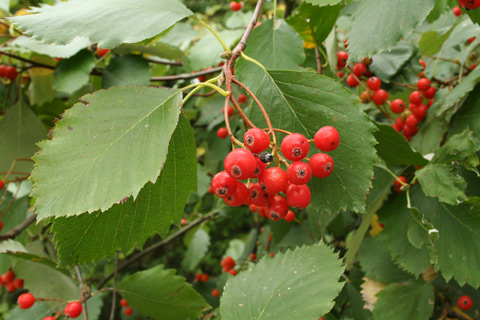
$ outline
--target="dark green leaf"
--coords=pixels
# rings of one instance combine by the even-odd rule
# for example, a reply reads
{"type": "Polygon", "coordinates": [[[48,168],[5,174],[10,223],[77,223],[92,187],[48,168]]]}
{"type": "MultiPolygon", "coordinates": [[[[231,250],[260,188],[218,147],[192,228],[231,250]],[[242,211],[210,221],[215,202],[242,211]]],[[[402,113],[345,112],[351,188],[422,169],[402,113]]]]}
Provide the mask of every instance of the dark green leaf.
{"type": "Polygon", "coordinates": [[[409,60],[412,58],[416,51],[416,48],[412,44],[402,41],[397,46],[392,49],[373,56],[372,59],[372,63],[368,68],[378,77],[383,81],[388,82],[400,72],[404,70],[409,60]]]}
{"type": "Polygon", "coordinates": [[[82,50],[72,57],[59,62],[55,72],[55,81],[52,88],[57,91],[72,94],[89,82],[90,73],[95,66],[95,59],[90,51],[86,50],[82,50]]]}
{"type": "Polygon", "coordinates": [[[193,271],[204,256],[207,252],[210,244],[210,237],[208,233],[204,229],[200,228],[194,234],[191,240],[185,253],[184,258],[182,262],[182,266],[185,270],[189,271],[193,271]]]}
{"type": "Polygon", "coordinates": [[[103,82],[103,88],[116,87],[129,85],[148,86],[150,83],[150,78],[149,63],[139,55],[126,55],[119,57],[114,57],[104,71],[103,82]]]}

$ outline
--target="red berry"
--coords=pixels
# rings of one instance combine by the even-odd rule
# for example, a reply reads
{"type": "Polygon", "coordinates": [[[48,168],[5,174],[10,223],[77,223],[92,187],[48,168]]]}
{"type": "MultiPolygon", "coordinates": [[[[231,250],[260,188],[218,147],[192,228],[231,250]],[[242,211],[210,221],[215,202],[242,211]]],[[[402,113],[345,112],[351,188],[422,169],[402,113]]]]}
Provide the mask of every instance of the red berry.
{"type": "Polygon", "coordinates": [[[286,171],[288,180],[292,183],[298,185],[302,185],[308,183],[308,182],[311,178],[312,174],[312,170],[309,164],[301,161],[295,161],[290,164],[286,171]]]}
{"type": "Polygon", "coordinates": [[[54,320],[56,319],[52,316],[48,316],[42,319],[43,320],[54,320]]]}
{"type": "Polygon", "coordinates": [[[241,182],[237,182],[237,186],[236,189],[233,194],[225,198],[224,199],[227,204],[232,207],[237,207],[243,205],[245,202],[249,197],[249,191],[247,187],[241,182]]]}
{"type": "Polygon", "coordinates": [[[126,309],[125,307],[124,314],[127,316],[131,316],[133,313],[133,309],[131,307],[127,307],[126,309]]]}
{"type": "Polygon", "coordinates": [[[460,5],[468,10],[473,10],[478,8],[479,6],[480,8],[480,0],[459,0],[459,3],[460,5]]]}
{"type": "Polygon", "coordinates": [[[209,275],[204,273],[205,274],[201,274],[200,277],[200,281],[203,282],[207,282],[209,279],[209,275]]]}
{"type": "MultiPolygon", "coordinates": [[[[266,217],[265,212],[265,207],[260,207],[258,211],[258,213],[259,217],[264,218],[266,217]]],[[[272,198],[273,200],[273,197],[272,198]]]]}
{"type": "Polygon", "coordinates": [[[458,17],[461,16],[461,12],[462,13],[460,8],[457,6],[453,8],[452,11],[454,14],[454,15],[458,17]]]}
{"type": "Polygon", "coordinates": [[[254,128],[247,131],[244,136],[244,140],[245,144],[250,151],[255,153],[259,153],[266,150],[268,147],[270,143],[270,138],[269,134],[262,130],[258,128],[254,128]]]}
{"type": "Polygon", "coordinates": [[[249,257],[250,262],[251,261],[255,261],[256,259],[256,254],[255,253],[251,253],[249,257]]]}
{"type": "Polygon", "coordinates": [[[380,89],[381,87],[381,80],[379,78],[375,77],[370,77],[367,81],[367,85],[372,91],[376,91],[380,89]]]}
{"type": "Polygon", "coordinates": [[[396,99],[392,101],[390,105],[390,109],[391,109],[393,113],[399,114],[403,112],[405,108],[405,104],[403,100],[400,99],[396,99]]]}
{"type": "Polygon", "coordinates": [[[427,109],[433,105],[434,103],[434,99],[433,98],[429,100],[427,105],[427,109]]]}
{"type": "Polygon", "coordinates": [[[284,221],[290,222],[294,221],[295,217],[295,213],[291,210],[288,210],[288,211],[284,219],[286,220],[284,221]]]}
{"type": "Polygon", "coordinates": [[[69,316],[71,318],[76,318],[81,314],[83,309],[81,303],[77,302],[79,301],[76,301],[68,303],[64,310],[65,314],[69,316]]]}
{"type": "Polygon", "coordinates": [[[235,1],[231,1],[230,4],[230,9],[235,12],[241,10],[242,6],[242,4],[235,1]]]}
{"type": "Polygon", "coordinates": [[[211,294],[213,295],[211,296],[218,297],[219,297],[220,293],[218,289],[214,289],[215,290],[212,290],[211,294]]]}
{"type": "Polygon", "coordinates": [[[416,115],[409,115],[406,119],[405,124],[411,128],[412,128],[416,127],[419,121],[415,116],[416,115]]]}
{"type": "Polygon", "coordinates": [[[3,223],[1,220],[0,222],[0,229],[1,231],[3,227],[3,223]]]}
{"type": "Polygon", "coordinates": [[[351,74],[347,77],[346,81],[347,85],[351,87],[355,87],[358,86],[359,83],[355,78],[353,74],[351,74]]]}
{"type": "Polygon", "coordinates": [[[251,204],[250,206],[249,204],[249,208],[253,214],[254,213],[257,212],[258,209],[256,205],[255,204],[251,204]]]}
{"type": "Polygon", "coordinates": [[[338,146],[340,137],[337,129],[331,126],[325,126],[318,130],[314,137],[314,143],[317,148],[322,151],[326,152],[335,150],[338,146]]]}
{"type": "Polygon", "coordinates": [[[431,84],[431,81],[427,78],[421,78],[417,83],[417,88],[422,91],[425,91],[429,89],[431,84]]]}
{"type": "Polygon", "coordinates": [[[4,184],[3,180],[0,179],[0,190],[2,190],[4,186],[4,184]]]}
{"type": "Polygon", "coordinates": [[[420,105],[415,105],[417,106],[410,111],[412,111],[414,116],[419,120],[417,121],[421,121],[425,119],[428,107],[422,104],[420,105]]]}
{"type": "Polygon", "coordinates": [[[213,178],[211,184],[213,191],[218,197],[223,198],[227,197],[233,194],[235,191],[237,187],[237,180],[234,179],[224,171],[217,173],[213,178]]]}
{"type": "Polygon", "coordinates": [[[229,273],[233,276],[236,276],[237,275],[237,271],[233,269],[229,270],[228,273],[229,273]]]}
{"type": "Polygon", "coordinates": [[[349,56],[347,52],[343,51],[339,51],[338,53],[337,51],[337,66],[339,66],[341,68],[345,67],[349,56]]]}
{"type": "Polygon", "coordinates": [[[11,80],[15,79],[18,75],[17,69],[15,67],[11,66],[6,66],[5,71],[5,76],[7,79],[11,79],[11,80]]]}
{"type": "Polygon", "coordinates": [[[309,149],[309,143],[307,138],[301,134],[297,133],[293,133],[286,136],[283,140],[281,146],[281,151],[285,158],[292,161],[296,161],[301,160],[307,156],[309,149]]]}
{"type": "Polygon", "coordinates": [[[471,70],[473,70],[478,66],[475,64],[471,64],[470,67],[471,70]]]}
{"type": "Polygon", "coordinates": [[[388,100],[389,97],[387,92],[385,90],[382,89],[376,90],[373,95],[373,100],[376,105],[381,105],[385,104],[388,100]]]}
{"type": "Polygon", "coordinates": [[[272,253],[271,251],[270,256],[272,259],[275,255],[275,253],[273,252],[272,253]]]}
{"type": "Polygon", "coordinates": [[[8,292],[13,292],[17,289],[14,283],[12,282],[8,282],[10,283],[6,283],[6,288],[8,292]]]}
{"type": "Polygon", "coordinates": [[[407,179],[403,176],[399,176],[394,182],[394,188],[396,192],[402,192],[401,187],[404,186],[402,185],[407,183],[407,179]]]}
{"type": "Polygon", "coordinates": [[[329,176],[333,171],[334,167],[334,162],[332,158],[328,155],[324,153],[318,153],[311,157],[309,164],[311,166],[313,175],[319,178],[325,178],[329,176]]]}
{"type": "Polygon", "coordinates": [[[237,98],[237,99],[239,103],[243,103],[247,102],[247,96],[244,94],[239,94],[237,98]]]}
{"type": "Polygon", "coordinates": [[[24,288],[24,280],[22,279],[15,279],[13,282],[14,286],[15,284],[16,289],[20,289],[24,288]]]}
{"type": "Polygon", "coordinates": [[[282,169],[277,167],[273,167],[266,170],[259,178],[259,183],[262,187],[267,192],[271,194],[275,194],[280,192],[286,190],[288,182],[287,173],[282,169]]]}
{"type": "Polygon", "coordinates": [[[223,128],[219,128],[217,132],[217,136],[222,139],[224,139],[228,136],[228,132],[227,129],[222,127],[223,128]]]}
{"type": "Polygon", "coordinates": [[[35,297],[30,293],[25,293],[23,294],[22,294],[18,297],[17,302],[20,308],[23,309],[27,309],[33,306],[35,302],[35,297]]]}
{"type": "Polygon", "coordinates": [[[423,101],[423,96],[421,92],[419,91],[414,91],[410,94],[409,99],[409,101],[413,104],[421,104],[423,101]]]}
{"type": "Polygon", "coordinates": [[[251,152],[245,149],[235,149],[227,155],[224,161],[224,167],[226,172],[233,178],[238,180],[242,180],[250,178],[254,174],[256,166],[256,162],[255,158],[251,152]]]}
{"type": "Polygon", "coordinates": [[[307,207],[310,203],[311,199],[311,194],[310,190],[307,185],[297,185],[291,184],[288,188],[286,193],[287,201],[287,202],[290,207],[303,209],[307,207]]]}
{"type": "Polygon", "coordinates": [[[434,98],[435,95],[437,90],[435,87],[429,87],[427,90],[423,91],[423,95],[428,99],[430,99],[434,98]]]}
{"type": "Polygon", "coordinates": [[[109,49],[105,49],[97,48],[97,54],[100,58],[104,56],[110,51],[109,49]]]}
{"type": "Polygon", "coordinates": [[[410,136],[408,137],[412,136],[413,131],[414,131],[411,126],[410,128],[406,123],[402,129],[404,134],[404,136],[410,136]]]}
{"type": "Polygon", "coordinates": [[[409,135],[404,132],[403,133],[402,135],[407,139],[408,142],[412,141],[411,140],[411,136],[409,135]]]}
{"type": "Polygon", "coordinates": [[[249,199],[252,204],[257,206],[262,207],[270,203],[273,199],[274,193],[269,193],[264,190],[260,184],[256,183],[252,183],[250,186],[249,193],[249,199]]]}
{"type": "Polygon", "coordinates": [[[344,47],[347,48],[348,48],[348,39],[344,39],[344,47]]]}
{"type": "Polygon", "coordinates": [[[426,64],[424,60],[420,59],[419,62],[422,66],[422,70],[424,70],[426,68],[426,64]]]}
{"type": "Polygon", "coordinates": [[[275,221],[283,219],[286,215],[288,210],[288,205],[287,200],[283,197],[279,195],[275,195],[273,199],[272,203],[266,206],[265,213],[266,217],[270,219],[271,220],[275,221]]]}
{"type": "Polygon", "coordinates": [[[12,282],[15,278],[14,272],[10,270],[9,271],[5,273],[2,277],[3,277],[3,281],[6,283],[12,282]]]}
{"type": "Polygon", "coordinates": [[[125,307],[129,306],[128,302],[124,299],[122,298],[120,301],[120,305],[123,307],[125,307]]]}
{"type": "Polygon", "coordinates": [[[7,66],[2,64],[1,66],[0,64],[0,77],[4,77],[5,79],[6,75],[6,70],[7,66]]]}
{"type": "Polygon", "coordinates": [[[202,76],[198,76],[197,78],[199,81],[200,82],[205,82],[207,80],[207,76],[205,75],[200,75],[202,76]]]}
{"type": "Polygon", "coordinates": [[[229,256],[228,256],[222,260],[221,265],[223,267],[224,271],[227,271],[233,269],[236,265],[236,263],[234,259],[229,256]]]}
{"type": "Polygon", "coordinates": [[[342,78],[344,75],[345,74],[341,71],[338,71],[336,74],[338,78],[342,78]]]}
{"type": "MultiPolygon", "coordinates": [[[[233,107],[229,105],[227,109],[227,115],[230,116],[234,113],[234,109],[233,107]]],[[[222,114],[224,114],[225,108],[222,108],[222,114]]]]}
{"type": "Polygon", "coordinates": [[[465,295],[465,296],[460,297],[458,300],[458,305],[461,309],[466,311],[472,308],[473,307],[473,303],[471,298],[470,297],[465,295]]]}
{"type": "Polygon", "coordinates": [[[354,65],[353,69],[353,73],[358,77],[359,77],[363,76],[367,69],[367,67],[362,63],[358,63],[354,65]]]}
{"type": "Polygon", "coordinates": [[[252,178],[257,178],[261,175],[262,175],[266,168],[267,164],[262,161],[261,160],[259,157],[255,157],[256,161],[256,166],[253,176],[252,174],[252,178]]]}

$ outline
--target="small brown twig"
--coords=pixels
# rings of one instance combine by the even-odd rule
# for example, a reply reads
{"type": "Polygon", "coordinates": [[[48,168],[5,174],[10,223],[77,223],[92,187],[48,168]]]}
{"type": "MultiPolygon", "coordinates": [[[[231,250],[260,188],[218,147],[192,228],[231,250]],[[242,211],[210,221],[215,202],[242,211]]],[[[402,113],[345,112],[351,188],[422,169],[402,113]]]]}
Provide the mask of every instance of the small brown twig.
{"type": "Polygon", "coordinates": [[[114,279],[114,288],[112,296],[112,303],[110,316],[110,320],[115,320],[115,315],[117,290],[118,272],[119,257],[119,253],[117,252],[115,256],[115,260],[114,279]]]}
{"type": "Polygon", "coordinates": [[[256,128],[256,127],[246,115],[243,110],[240,106],[238,102],[233,95],[232,93],[230,96],[230,100],[246,125],[252,128],[256,128]]]}
{"type": "Polygon", "coordinates": [[[6,233],[2,235],[0,235],[0,241],[12,239],[14,239],[34,222],[36,221],[36,216],[37,215],[33,214],[29,216],[23,221],[18,225],[6,233]]]}
{"type": "Polygon", "coordinates": [[[216,67],[208,70],[204,70],[197,72],[182,74],[166,76],[151,77],[151,81],[172,81],[185,80],[192,79],[196,78],[200,76],[208,75],[216,73],[222,71],[223,67],[216,67]]]}
{"type": "Polygon", "coordinates": [[[315,52],[317,67],[317,72],[318,74],[322,74],[323,70],[322,69],[322,64],[320,52],[318,47],[315,47],[315,52]]]}
{"type": "Polygon", "coordinates": [[[394,82],[390,82],[390,84],[392,84],[398,86],[407,88],[415,90],[417,90],[417,87],[412,85],[400,83],[394,82]]]}

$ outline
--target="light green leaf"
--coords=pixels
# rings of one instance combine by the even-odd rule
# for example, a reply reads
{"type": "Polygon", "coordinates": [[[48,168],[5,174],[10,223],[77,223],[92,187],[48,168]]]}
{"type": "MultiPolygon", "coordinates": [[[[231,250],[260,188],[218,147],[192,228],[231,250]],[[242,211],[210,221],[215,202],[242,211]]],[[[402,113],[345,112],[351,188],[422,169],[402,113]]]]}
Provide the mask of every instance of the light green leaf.
{"type": "Polygon", "coordinates": [[[32,106],[40,106],[53,100],[57,94],[53,87],[55,79],[53,70],[37,69],[32,69],[29,71],[30,75],[30,84],[28,88],[29,101],[32,106]]]}
{"type": "Polygon", "coordinates": [[[377,123],[377,127],[379,130],[374,135],[378,142],[376,146],[378,155],[387,163],[393,165],[424,165],[429,162],[419,154],[411,149],[410,145],[405,138],[389,125],[377,123]]]}
{"type": "Polygon", "coordinates": [[[244,251],[245,247],[245,243],[242,241],[238,239],[234,239],[230,241],[227,249],[223,256],[223,258],[224,258],[228,256],[232,257],[235,261],[238,261],[242,255],[244,251]]]}
{"type": "Polygon", "coordinates": [[[62,45],[46,44],[26,36],[20,36],[10,43],[6,50],[10,49],[17,50],[32,51],[41,54],[56,58],[69,58],[75,55],[81,50],[86,48],[91,45],[90,41],[86,38],[82,37],[78,37],[74,38],[72,42],[66,45],[62,45]]]}
{"type": "Polygon", "coordinates": [[[258,264],[239,274],[235,277],[230,277],[226,284],[224,293],[221,299],[220,309],[222,320],[244,320],[270,318],[278,320],[305,319],[317,319],[320,315],[328,313],[334,304],[333,300],[339,293],[344,283],[337,282],[343,272],[343,268],[339,259],[332,249],[322,244],[307,246],[283,253],[277,254],[273,259],[268,256],[263,257],[258,264]]]}
{"type": "Polygon", "coordinates": [[[34,39],[47,43],[52,43],[63,45],[70,43],[78,36],[87,37],[91,43],[97,43],[102,48],[113,48],[122,43],[135,43],[154,36],[165,30],[178,21],[192,14],[182,3],[176,0],[149,0],[125,1],[121,2],[114,0],[71,0],[67,2],[58,2],[53,6],[44,5],[39,8],[32,8],[32,12],[37,14],[10,18],[19,28],[34,39]]]}
{"type": "Polygon", "coordinates": [[[373,315],[373,320],[382,320],[386,319],[397,320],[428,320],[432,316],[434,307],[435,297],[432,283],[427,283],[421,280],[413,281],[406,283],[394,283],[387,286],[384,290],[377,294],[378,301],[375,304],[373,315]]]}
{"type": "Polygon", "coordinates": [[[430,56],[436,54],[441,50],[442,46],[451,34],[455,28],[456,24],[447,30],[449,31],[439,35],[439,31],[428,31],[422,34],[422,36],[419,42],[419,48],[422,54],[430,56]]]}
{"type": "Polygon", "coordinates": [[[167,59],[173,60],[177,60],[183,57],[183,52],[178,48],[166,43],[161,42],[157,42],[152,45],[147,46],[138,44],[122,44],[117,48],[113,50],[113,53],[118,54],[128,54],[134,51],[167,59]]]}
{"type": "Polygon", "coordinates": [[[39,220],[51,216],[70,216],[100,210],[104,211],[111,207],[114,203],[132,195],[136,197],[141,188],[149,181],[155,182],[166,159],[168,142],[177,124],[182,96],[180,91],[160,88],[123,87],[99,91],[82,97],[83,103],[79,103],[64,113],[62,119],[56,123],[52,140],[44,141],[39,144],[42,150],[35,155],[36,167],[32,174],[33,187],[32,196],[37,199],[35,204],[39,220]]]}
{"type": "MultiPolygon", "coordinates": [[[[40,140],[46,137],[47,131],[34,112],[20,99],[18,103],[9,110],[0,122],[0,172],[7,172],[15,159],[24,158],[31,158],[38,149],[35,144],[40,140]]],[[[26,172],[30,172],[33,168],[33,164],[29,161],[20,161],[14,167],[15,171],[26,172]]]]}
{"type": "Polygon", "coordinates": [[[1,0],[0,3],[0,9],[6,11],[4,12],[9,12],[10,10],[10,0],[1,0]]]}
{"type": "Polygon", "coordinates": [[[202,310],[209,307],[203,298],[189,284],[185,282],[185,278],[175,275],[176,270],[170,269],[164,269],[161,265],[145,271],[138,272],[124,279],[118,286],[118,290],[122,297],[126,299],[131,307],[136,310],[149,317],[156,319],[182,320],[187,319],[197,319],[202,310]]]}
{"type": "Polygon", "coordinates": [[[27,250],[21,243],[11,239],[10,239],[8,240],[7,240],[0,242],[0,253],[15,252],[27,252],[27,250]]]}
{"type": "Polygon", "coordinates": [[[321,6],[334,5],[339,3],[343,0],[304,0],[304,1],[312,4],[317,6],[321,6]]]}
{"type": "Polygon", "coordinates": [[[193,271],[204,256],[207,252],[210,244],[210,238],[208,234],[204,229],[201,228],[196,231],[191,240],[182,262],[182,266],[185,270],[189,271],[193,271]]]}
{"type": "Polygon", "coordinates": [[[8,210],[5,213],[1,219],[3,226],[0,232],[0,236],[8,232],[12,229],[17,226],[25,219],[28,207],[29,197],[16,198],[14,202],[10,204],[10,202],[12,199],[12,195],[9,191],[5,196],[2,191],[2,197],[0,201],[0,212],[4,212],[8,206],[8,210]]]}
{"type": "Polygon", "coordinates": [[[159,178],[155,184],[149,183],[142,189],[136,199],[129,198],[125,203],[116,204],[106,212],[87,213],[74,217],[59,218],[54,221],[53,228],[61,265],[71,265],[100,260],[105,257],[112,257],[118,249],[126,253],[136,246],[142,246],[148,237],[156,232],[165,237],[172,223],[179,224],[188,195],[196,189],[196,151],[193,131],[186,119],[181,115],[179,124],[172,137],[166,162],[159,178]]]}
{"type": "Polygon", "coordinates": [[[114,57],[109,64],[104,70],[103,75],[103,88],[116,87],[129,85],[148,86],[150,83],[150,74],[148,61],[137,55],[126,55],[119,57],[114,57]]]}
{"type": "Polygon", "coordinates": [[[436,153],[431,162],[423,168],[415,173],[425,194],[430,197],[437,197],[443,202],[453,205],[457,205],[460,201],[464,201],[468,199],[465,193],[466,183],[464,178],[458,174],[458,166],[462,165],[471,170],[475,171],[480,162],[475,153],[476,147],[472,132],[466,129],[463,133],[452,136],[436,153]]]}
{"type": "Polygon", "coordinates": [[[9,314],[7,320],[27,319],[32,320],[43,320],[45,317],[53,315],[55,313],[57,306],[53,305],[53,306],[46,303],[40,302],[36,302],[31,308],[27,309],[22,309],[18,306],[13,309],[9,314]]]}
{"type": "Polygon", "coordinates": [[[440,106],[435,103],[429,110],[425,119],[420,126],[417,134],[412,138],[411,145],[413,149],[424,155],[435,152],[439,148],[442,141],[444,135],[448,130],[448,122],[442,117],[436,116],[436,110],[438,110],[440,106]]]}
{"type": "Polygon", "coordinates": [[[358,3],[358,7],[353,16],[354,21],[351,30],[347,36],[349,40],[349,45],[350,61],[360,60],[365,57],[374,55],[383,51],[394,47],[402,38],[406,39],[413,29],[422,23],[433,8],[435,3],[435,0],[423,0],[425,1],[409,0],[400,1],[394,0],[364,0],[358,3]]]}
{"type": "Polygon", "coordinates": [[[79,89],[88,83],[90,76],[90,72],[95,68],[95,59],[90,51],[86,50],[82,50],[74,56],[68,59],[64,59],[58,63],[55,72],[55,81],[52,88],[57,91],[72,94],[79,89]]]}

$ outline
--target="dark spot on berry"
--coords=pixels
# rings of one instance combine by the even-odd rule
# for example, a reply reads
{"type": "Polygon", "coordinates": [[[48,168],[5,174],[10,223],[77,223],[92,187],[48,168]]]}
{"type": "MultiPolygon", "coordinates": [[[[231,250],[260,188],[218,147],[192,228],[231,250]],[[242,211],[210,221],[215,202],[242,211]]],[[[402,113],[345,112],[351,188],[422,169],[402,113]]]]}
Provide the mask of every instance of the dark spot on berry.
{"type": "Polygon", "coordinates": [[[254,141],[253,137],[249,136],[248,136],[246,140],[246,142],[248,145],[252,145],[254,141]]]}
{"type": "Polygon", "coordinates": [[[219,188],[215,191],[217,191],[216,193],[220,195],[223,195],[227,193],[228,189],[228,187],[223,187],[225,188],[219,188]]]}
{"type": "Polygon", "coordinates": [[[241,176],[242,172],[242,171],[238,166],[234,166],[236,167],[233,167],[233,175],[237,177],[240,176],[241,176]]]}
{"type": "Polygon", "coordinates": [[[301,155],[302,153],[301,149],[297,148],[296,147],[293,151],[293,155],[297,157],[301,155]]]}
{"type": "Polygon", "coordinates": [[[252,191],[250,195],[252,199],[255,199],[257,196],[258,195],[256,191],[252,191]]]}
{"type": "Polygon", "coordinates": [[[271,212],[271,217],[275,219],[279,219],[280,217],[280,215],[276,212],[271,212]]]}
{"type": "Polygon", "coordinates": [[[325,170],[328,172],[332,171],[332,165],[329,163],[328,162],[325,166],[325,170]]]}

